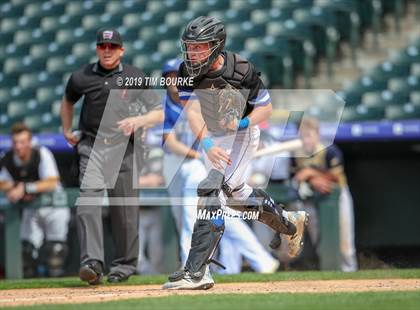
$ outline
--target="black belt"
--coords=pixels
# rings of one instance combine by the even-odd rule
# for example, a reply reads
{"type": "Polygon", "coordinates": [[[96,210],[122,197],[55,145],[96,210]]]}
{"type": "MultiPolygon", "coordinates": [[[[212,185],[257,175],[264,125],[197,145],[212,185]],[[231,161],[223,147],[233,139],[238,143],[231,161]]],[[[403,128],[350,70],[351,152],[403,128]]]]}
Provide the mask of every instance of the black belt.
{"type": "MultiPolygon", "coordinates": [[[[96,142],[97,143],[99,143],[103,145],[107,145],[111,146],[112,145],[116,145],[127,141],[127,137],[125,136],[109,137],[105,137],[105,138],[86,135],[85,138],[87,138],[92,144],[96,142]]],[[[134,134],[131,134],[129,138],[129,142],[132,143],[134,143],[134,134]]]]}

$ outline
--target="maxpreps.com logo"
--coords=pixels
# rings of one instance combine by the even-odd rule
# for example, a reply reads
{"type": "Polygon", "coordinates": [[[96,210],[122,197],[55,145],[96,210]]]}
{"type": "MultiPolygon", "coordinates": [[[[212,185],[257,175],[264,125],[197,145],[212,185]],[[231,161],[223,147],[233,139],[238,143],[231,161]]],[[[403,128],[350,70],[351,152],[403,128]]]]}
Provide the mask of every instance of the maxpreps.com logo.
{"type": "Polygon", "coordinates": [[[113,35],[113,31],[104,31],[103,34],[103,39],[112,39],[113,35]]]}

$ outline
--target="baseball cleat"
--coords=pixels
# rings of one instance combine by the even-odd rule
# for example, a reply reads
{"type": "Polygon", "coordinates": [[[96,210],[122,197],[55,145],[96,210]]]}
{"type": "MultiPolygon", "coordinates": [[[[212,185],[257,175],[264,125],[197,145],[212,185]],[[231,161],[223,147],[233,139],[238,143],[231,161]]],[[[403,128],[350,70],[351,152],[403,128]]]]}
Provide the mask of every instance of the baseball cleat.
{"type": "Polygon", "coordinates": [[[301,252],[303,248],[303,240],[305,228],[308,222],[308,214],[304,211],[288,211],[288,220],[295,225],[296,229],[295,234],[291,235],[284,235],[284,236],[288,242],[288,253],[290,257],[297,257],[301,252]]]}
{"type": "Polygon", "coordinates": [[[280,263],[277,259],[273,259],[273,264],[267,268],[264,268],[264,269],[260,271],[260,273],[265,274],[271,274],[277,272],[280,265],[280,263]]]}
{"type": "Polygon", "coordinates": [[[207,264],[205,274],[201,279],[197,280],[192,278],[190,273],[186,269],[182,278],[178,280],[174,281],[169,281],[165,283],[162,287],[162,289],[177,290],[206,290],[212,288],[214,285],[214,281],[211,275],[209,270],[209,266],[207,264]]]}
{"type": "Polygon", "coordinates": [[[91,285],[95,285],[102,284],[103,276],[103,271],[101,263],[93,260],[86,263],[81,266],[79,272],[79,276],[81,280],[87,282],[91,285]]]}

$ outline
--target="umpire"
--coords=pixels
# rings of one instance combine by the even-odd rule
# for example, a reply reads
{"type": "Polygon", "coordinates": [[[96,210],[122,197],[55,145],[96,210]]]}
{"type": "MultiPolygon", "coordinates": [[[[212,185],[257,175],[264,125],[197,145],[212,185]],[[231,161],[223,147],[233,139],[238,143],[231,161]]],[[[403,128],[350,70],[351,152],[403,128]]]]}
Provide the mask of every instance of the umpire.
{"type": "Polygon", "coordinates": [[[136,270],[139,247],[138,235],[139,207],[132,206],[138,196],[133,173],[138,168],[139,160],[135,161],[135,156],[141,156],[135,146],[139,143],[134,143],[139,131],[163,121],[163,114],[159,100],[151,95],[151,90],[146,91],[144,86],[132,85],[130,90],[122,82],[128,80],[145,80],[144,72],[134,67],[120,62],[124,52],[123,42],[119,33],[114,29],[107,28],[97,31],[96,52],[98,59],[96,63],[84,65],[70,76],[61,105],[61,118],[64,135],[67,141],[76,147],[79,158],[79,168],[80,198],[77,208],[77,229],[80,243],[81,265],[79,273],[80,279],[93,285],[102,283],[104,267],[104,257],[102,215],[102,202],[106,190],[108,195],[113,239],[115,246],[115,257],[111,263],[108,282],[117,283],[127,280],[136,270]],[[84,95],[79,123],[80,137],[72,132],[73,106],[84,95]],[[94,186],[84,186],[85,179],[94,178],[94,186]],[[110,168],[118,162],[118,169],[114,172],[110,168]],[[84,198],[91,199],[91,203],[81,203],[84,198]],[[110,180],[114,180],[112,187],[108,184],[110,180]],[[146,112],[140,116],[141,110],[146,112]]]}

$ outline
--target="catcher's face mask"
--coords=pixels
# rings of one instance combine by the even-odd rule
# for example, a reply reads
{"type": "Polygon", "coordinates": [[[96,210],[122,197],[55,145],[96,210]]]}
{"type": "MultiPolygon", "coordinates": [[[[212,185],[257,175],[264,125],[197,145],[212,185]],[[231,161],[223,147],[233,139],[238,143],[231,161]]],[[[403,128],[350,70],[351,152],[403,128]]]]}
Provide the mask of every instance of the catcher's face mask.
{"type": "Polygon", "coordinates": [[[214,60],[216,59],[220,52],[220,48],[222,44],[219,40],[210,41],[202,42],[181,40],[181,44],[184,62],[188,73],[192,77],[197,77],[206,74],[209,70],[214,60]]]}

